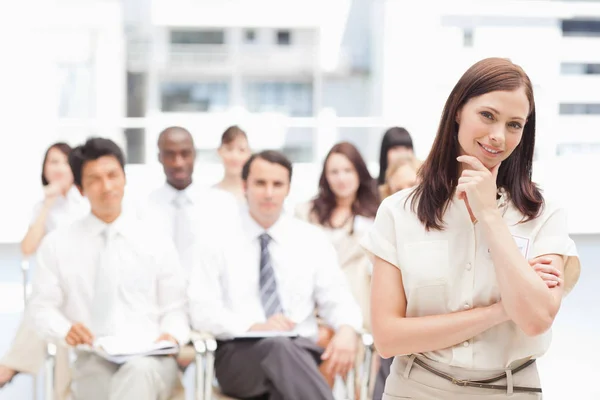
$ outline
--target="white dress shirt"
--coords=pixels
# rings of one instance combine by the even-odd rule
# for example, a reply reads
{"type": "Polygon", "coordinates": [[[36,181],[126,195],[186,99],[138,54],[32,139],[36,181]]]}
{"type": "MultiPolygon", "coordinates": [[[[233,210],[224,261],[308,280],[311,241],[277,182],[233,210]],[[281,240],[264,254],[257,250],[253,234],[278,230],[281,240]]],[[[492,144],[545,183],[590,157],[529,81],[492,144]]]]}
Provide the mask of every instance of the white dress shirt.
{"type": "MultiPolygon", "coordinates": [[[[318,331],[315,308],[326,323],[337,330],[341,325],[348,325],[358,331],[363,327],[360,309],[353,297],[344,274],[338,264],[335,250],[323,232],[316,227],[289,216],[282,215],[279,219],[267,232],[272,239],[269,245],[272,265],[277,283],[277,289],[285,315],[297,324],[295,331],[301,336],[316,339],[318,331]]],[[[206,248],[197,247],[188,290],[191,320],[194,329],[209,332],[221,339],[228,339],[247,331],[253,324],[267,321],[259,295],[260,247],[259,236],[265,232],[250,216],[245,207],[241,213],[241,228],[229,235],[229,240],[218,247],[206,248]]]]}
{"type": "MultiPolygon", "coordinates": [[[[479,224],[472,224],[465,202],[454,197],[444,215],[445,231],[427,231],[405,201],[413,189],[406,189],[386,198],[381,204],[371,232],[363,238],[362,244],[367,251],[391,263],[401,271],[406,297],[406,317],[413,317],[446,314],[494,304],[500,300],[500,292],[494,266],[486,239],[479,224]]],[[[454,366],[473,369],[503,369],[516,362],[538,357],[546,352],[550,343],[551,331],[535,337],[528,336],[511,321],[507,321],[452,347],[426,353],[430,359],[454,366]]],[[[501,192],[497,204],[514,239],[526,259],[531,259],[542,255],[553,254],[563,255],[565,261],[564,288],[566,294],[573,288],[580,274],[580,263],[574,243],[568,236],[566,212],[547,199],[541,214],[533,220],[522,222],[523,216],[507,198],[505,192],[501,192]]]]}
{"type": "MultiPolygon", "coordinates": [[[[210,188],[202,188],[192,184],[185,189],[180,191],[166,183],[150,194],[148,204],[141,209],[140,217],[155,225],[175,241],[176,234],[176,219],[178,210],[175,204],[177,196],[186,204],[185,211],[189,217],[189,230],[190,238],[184,241],[191,245],[198,242],[215,241],[217,237],[225,235],[233,225],[239,225],[239,205],[235,200],[234,196],[221,190],[210,188]]],[[[183,249],[180,254],[185,271],[189,268],[191,261],[190,256],[194,252],[190,249],[183,249]]]]}
{"type": "MultiPolygon", "coordinates": [[[[115,335],[136,337],[142,340],[154,340],[162,333],[169,333],[182,344],[189,340],[189,324],[185,308],[185,279],[174,247],[170,240],[153,230],[131,215],[123,214],[109,226],[116,234],[113,242],[120,260],[118,284],[117,314],[115,318],[115,335]]],[[[94,290],[94,279],[100,258],[100,252],[104,245],[103,232],[108,226],[91,214],[67,227],[60,228],[47,236],[43,241],[38,252],[38,268],[34,279],[32,296],[29,305],[31,314],[38,330],[47,339],[57,341],[64,339],[73,323],[80,322],[89,328],[92,321],[91,313],[94,290]]]]}
{"type": "MultiPolygon", "coordinates": [[[[65,196],[59,196],[50,209],[45,224],[45,230],[47,234],[59,227],[68,225],[88,214],[90,209],[88,200],[80,194],[77,188],[73,185],[65,196]]],[[[40,200],[34,207],[30,224],[31,225],[36,221],[43,207],[44,200],[40,200]]]]}

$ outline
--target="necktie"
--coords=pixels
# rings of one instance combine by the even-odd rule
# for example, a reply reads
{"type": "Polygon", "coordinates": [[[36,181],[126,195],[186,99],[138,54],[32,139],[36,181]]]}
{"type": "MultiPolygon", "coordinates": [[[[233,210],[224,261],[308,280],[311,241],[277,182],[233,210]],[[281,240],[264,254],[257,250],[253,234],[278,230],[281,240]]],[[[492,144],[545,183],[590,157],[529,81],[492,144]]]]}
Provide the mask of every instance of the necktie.
{"type": "Polygon", "coordinates": [[[96,337],[107,336],[115,334],[115,323],[118,295],[118,270],[119,260],[115,238],[115,233],[109,227],[102,232],[103,247],[100,253],[99,262],[97,266],[95,277],[94,293],[92,305],[92,322],[91,326],[92,332],[96,337]]]}
{"type": "Polygon", "coordinates": [[[187,209],[188,202],[184,192],[180,192],[174,199],[175,210],[174,233],[173,240],[180,256],[182,255],[187,248],[192,242],[192,234],[190,221],[190,217],[188,214],[187,209]]]}
{"type": "Polygon", "coordinates": [[[260,288],[260,297],[267,319],[276,314],[283,312],[277,289],[277,284],[272,265],[268,245],[272,238],[268,234],[264,233],[259,237],[261,246],[260,263],[260,276],[259,280],[260,288]]]}

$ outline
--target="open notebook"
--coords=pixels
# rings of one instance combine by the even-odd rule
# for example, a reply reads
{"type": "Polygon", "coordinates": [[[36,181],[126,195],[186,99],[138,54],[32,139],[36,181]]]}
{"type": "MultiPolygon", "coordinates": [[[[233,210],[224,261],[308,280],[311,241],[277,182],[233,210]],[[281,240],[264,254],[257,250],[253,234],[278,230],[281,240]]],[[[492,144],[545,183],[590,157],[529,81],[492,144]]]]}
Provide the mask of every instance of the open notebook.
{"type": "Polygon", "coordinates": [[[111,336],[97,338],[92,346],[78,346],[78,349],[93,352],[109,361],[117,364],[121,364],[126,362],[133,357],[157,355],[170,355],[179,353],[179,346],[172,342],[168,341],[150,342],[152,341],[144,341],[134,338],[111,336]]]}

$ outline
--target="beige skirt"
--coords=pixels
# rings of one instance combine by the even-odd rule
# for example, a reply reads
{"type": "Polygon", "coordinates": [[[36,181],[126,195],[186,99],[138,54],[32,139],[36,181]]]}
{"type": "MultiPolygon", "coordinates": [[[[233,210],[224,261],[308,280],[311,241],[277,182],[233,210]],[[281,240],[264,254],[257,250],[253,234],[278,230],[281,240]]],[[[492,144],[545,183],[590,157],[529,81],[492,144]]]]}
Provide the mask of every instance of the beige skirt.
{"type": "MultiPolygon", "coordinates": [[[[466,400],[485,399],[536,400],[542,399],[542,393],[511,392],[511,388],[515,386],[535,388],[540,388],[540,382],[537,367],[535,363],[514,374],[494,382],[495,385],[508,386],[507,390],[467,387],[459,386],[428,371],[411,360],[411,356],[400,356],[395,358],[386,382],[384,394],[382,400],[410,399],[417,400],[466,400]]],[[[471,370],[450,366],[424,358],[420,356],[418,357],[429,366],[434,368],[457,379],[468,380],[477,380],[486,379],[504,373],[504,370],[471,370]]]]}

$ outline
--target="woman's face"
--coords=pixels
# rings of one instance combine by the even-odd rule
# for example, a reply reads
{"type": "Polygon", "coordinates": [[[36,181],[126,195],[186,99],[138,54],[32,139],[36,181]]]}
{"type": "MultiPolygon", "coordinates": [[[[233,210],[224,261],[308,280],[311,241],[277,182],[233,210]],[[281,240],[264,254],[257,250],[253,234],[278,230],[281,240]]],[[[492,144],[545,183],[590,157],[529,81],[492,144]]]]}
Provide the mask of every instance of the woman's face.
{"type": "Polygon", "coordinates": [[[251,155],[248,142],[244,137],[238,135],[232,142],[221,145],[218,150],[218,153],[223,163],[227,175],[232,175],[241,176],[241,172],[244,165],[251,155]]]}
{"type": "Polygon", "coordinates": [[[473,156],[480,160],[489,170],[508,158],[520,143],[529,112],[529,103],[523,87],[514,91],[494,91],[472,98],[461,108],[456,117],[456,121],[458,125],[458,138],[460,155],[468,155],[473,156]]]}
{"type": "Polygon", "coordinates": [[[68,161],[67,155],[58,149],[53,148],[49,151],[44,167],[44,176],[50,184],[58,184],[65,190],[73,184],[73,176],[68,161]]]}
{"type": "Polygon", "coordinates": [[[325,166],[325,177],[332,191],[337,198],[347,198],[355,196],[358,190],[360,184],[360,180],[358,174],[351,161],[344,155],[338,153],[334,153],[329,156],[325,166]]]}
{"type": "Polygon", "coordinates": [[[413,149],[410,148],[405,146],[395,146],[391,148],[390,148],[387,153],[387,157],[388,165],[392,164],[395,160],[402,158],[408,158],[413,156],[414,154],[413,149]]]}
{"type": "Polygon", "coordinates": [[[417,181],[417,173],[412,167],[408,165],[404,165],[396,170],[396,172],[389,178],[387,183],[392,194],[404,189],[409,188],[416,185],[417,181]]]}

